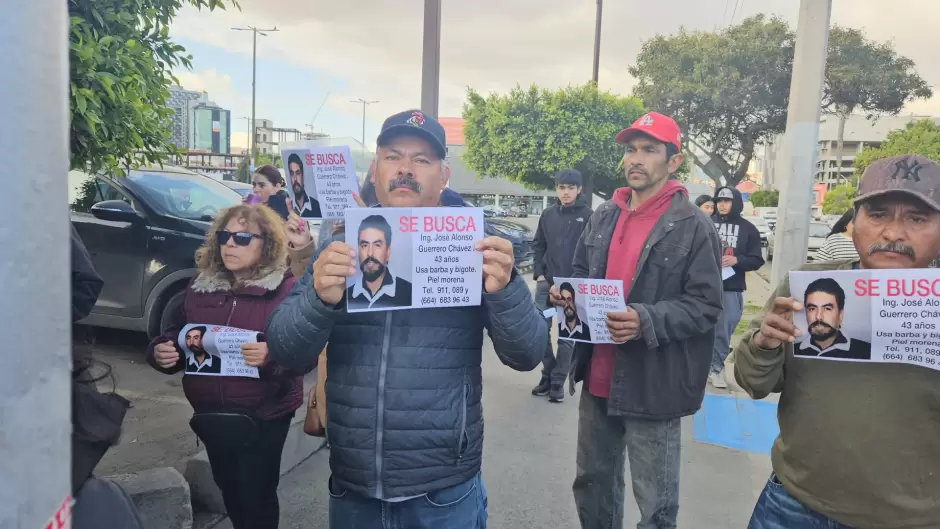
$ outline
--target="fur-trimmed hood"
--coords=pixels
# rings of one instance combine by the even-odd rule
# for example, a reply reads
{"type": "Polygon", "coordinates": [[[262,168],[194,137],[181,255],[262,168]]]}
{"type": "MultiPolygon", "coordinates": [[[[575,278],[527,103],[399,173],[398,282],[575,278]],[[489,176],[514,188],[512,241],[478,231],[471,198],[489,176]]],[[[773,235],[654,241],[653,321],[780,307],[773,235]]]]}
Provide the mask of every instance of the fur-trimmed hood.
{"type": "MultiPolygon", "coordinates": [[[[255,279],[249,280],[238,287],[239,291],[261,290],[258,294],[276,291],[283,282],[289,271],[286,265],[270,265],[259,271],[255,279]]],[[[227,274],[205,271],[198,274],[191,287],[193,291],[201,294],[234,291],[235,288],[227,274]]]]}

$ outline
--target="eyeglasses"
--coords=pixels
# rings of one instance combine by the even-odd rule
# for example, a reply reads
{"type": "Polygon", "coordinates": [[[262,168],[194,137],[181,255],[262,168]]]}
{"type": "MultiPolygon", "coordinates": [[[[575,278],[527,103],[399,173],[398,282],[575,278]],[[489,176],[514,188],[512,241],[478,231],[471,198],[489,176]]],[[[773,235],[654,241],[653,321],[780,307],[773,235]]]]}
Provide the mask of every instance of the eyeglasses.
{"type": "Polygon", "coordinates": [[[263,236],[247,232],[232,232],[225,230],[221,230],[216,233],[217,242],[221,246],[225,246],[231,238],[237,246],[248,246],[254,238],[262,240],[263,236]]]}

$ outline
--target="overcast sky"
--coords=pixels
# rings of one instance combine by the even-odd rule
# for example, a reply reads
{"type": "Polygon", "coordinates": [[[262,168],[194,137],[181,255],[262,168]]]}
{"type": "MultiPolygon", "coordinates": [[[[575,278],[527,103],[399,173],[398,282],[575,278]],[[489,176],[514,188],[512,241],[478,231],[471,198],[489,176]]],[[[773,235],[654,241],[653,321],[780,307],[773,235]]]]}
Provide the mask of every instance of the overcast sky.
{"type": "MultiPolygon", "coordinates": [[[[420,104],[423,0],[240,0],[242,12],[198,12],[187,7],[174,22],[172,33],[194,56],[193,72],[177,72],[184,88],[208,90],[210,98],[233,112],[233,145],[246,145],[247,118],[251,111],[251,33],[231,31],[232,27],[251,25],[281,30],[258,40],[257,116],[275,120],[276,126],[304,129],[325,99],[325,106],[316,119],[315,129],[335,135],[361,136],[361,106],[349,101],[358,98],[381,101],[369,107],[365,140],[371,145],[385,116],[420,104]]],[[[442,20],[441,116],[459,116],[467,86],[485,92],[506,92],[517,84],[559,87],[586,82],[591,77],[595,0],[444,0],[442,20]]],[[[607,0],[604,7],[600,88],[627,95],[635,82],[627,72],[643,41],[657,34],[673,34],[681,27],[712,30],[760,12],[783,17],[795,30],[800,0],[607,0]]],[[[832,23],[864,29],[870,39],[893,41],[898,52],[914,60],[921,75],[940,92],[940,61],[932,41],[940,15],[940,0],[834,0],[832,23]]],[[[910,105],[906,112],[940,115],[939,97],[910,105]]]]}

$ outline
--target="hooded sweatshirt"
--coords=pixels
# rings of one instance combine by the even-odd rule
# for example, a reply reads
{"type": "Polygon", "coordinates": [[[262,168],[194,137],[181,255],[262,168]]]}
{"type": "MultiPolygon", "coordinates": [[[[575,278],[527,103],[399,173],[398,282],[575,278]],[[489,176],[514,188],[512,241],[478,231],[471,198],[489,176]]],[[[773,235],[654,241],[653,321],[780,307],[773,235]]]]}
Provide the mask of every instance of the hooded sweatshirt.
{"type": "Polygon", "coordinates": [[[741,216],[743,209],[743,199],[740,192],[736,188],[728,186],[716,188],[715,198],[716,208],[713,218],[721,240],[724,256],[732,255],[737,258],[737,264],[732,267],[736,273],[723,282],[724,291],[743,292],[746,288],[745,272],[760,269],[764,264],[764,260],[762,256],[760,234],[757,228],[741,216]],[[728,215],[719,215],[717,207],[718,199],[727,197],[729,191],[732,197],[732,208],[728,215]]]}
{"type": "MultiPolygon", "coordinates": [[[[637,265],[649,235],[658,220],[668,209],[676,192],[687,194],[686,189],[677,180],[669,180],[659,192],[635,209],[631,209],[629,203],[632,196],[632,188],[620,188],[615,191],[613,201],[621,210],[611,239],[605,278],[609,280],[622,280],[624,288],[624,300],[629,294],[629,288],[637,271],[637,265]]],[[[611,380],[615,365],[617,344],[595,344],[586,377],[588,391],[597,398],[608,398],[610,393],[611,380]]]]}
{"type": "Polygon", "coordinates": [[[572,277],[572,263],[576,245],[592,213],[584,195],[579,195],[573,204],[565,206],[558,201],[541,214],[533,244],[534,256],[533,277],[544,277],[550,285],[555,277],[572,277]]]}

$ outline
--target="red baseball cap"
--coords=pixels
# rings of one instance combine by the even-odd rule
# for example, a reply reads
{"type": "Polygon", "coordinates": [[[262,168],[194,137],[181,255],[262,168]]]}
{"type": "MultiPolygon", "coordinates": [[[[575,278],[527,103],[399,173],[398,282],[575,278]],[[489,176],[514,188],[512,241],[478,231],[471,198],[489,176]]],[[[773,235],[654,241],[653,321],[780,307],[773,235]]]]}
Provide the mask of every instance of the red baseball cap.
{"type": "Polygon", "coordinates": [[[627,142],[634,134],[641,133],[649,136],[664,143],[672,144],[679,150],[681,150],[682,135],[678,125],[673,119],[669,117],[656,112],[649,112],[635,121],[631,126],[620,131],[616,137],[616,142],[623,144],[627,142]]]}

